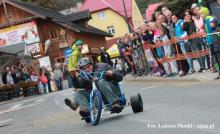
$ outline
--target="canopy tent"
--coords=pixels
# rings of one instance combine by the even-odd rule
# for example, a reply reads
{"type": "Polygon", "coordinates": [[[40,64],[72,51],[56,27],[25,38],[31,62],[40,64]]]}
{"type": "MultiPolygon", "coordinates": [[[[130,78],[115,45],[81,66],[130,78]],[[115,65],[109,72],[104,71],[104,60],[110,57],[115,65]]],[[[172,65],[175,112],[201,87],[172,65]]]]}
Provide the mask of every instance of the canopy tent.
{"type": "Polygon", "coordinates": [[[146,18],[149,22],[150,21],[152,20],[152,16],[155,11],[161,4],[162,3],[156,3],[148,5],[148,8],[146,10],[146,18]]]}
{"type": "Polygon", "coordinates": [[[24,57],[25,46],[25,42],[20,43],[11,45],[0,46],[0,70],[1,70],[6,66],[14,64],[15,61],[16,63],[17,58],[21,58],[24,57]]]}
{"type": "MultiPolygon", "coordinates": [[[[118,45],[116,44],[112,45],[106,52],[110,55],[111,60],[112,59],[116,58],[120,56],[120,53],[118,49],[118,45]]],[[[101,60],[100,58],[102,57],[98,56],[98,61],[102,61],[101,60]]]]}
{"type": "Polygon", "coordinates": [[[120,56],[120,53],[118,49],[118,45],[117,44],[113,44],[115,45],[111,45],[113,46],[109,48],[106,52],[110,55],[111,59],[116,58],[120,56]]]}

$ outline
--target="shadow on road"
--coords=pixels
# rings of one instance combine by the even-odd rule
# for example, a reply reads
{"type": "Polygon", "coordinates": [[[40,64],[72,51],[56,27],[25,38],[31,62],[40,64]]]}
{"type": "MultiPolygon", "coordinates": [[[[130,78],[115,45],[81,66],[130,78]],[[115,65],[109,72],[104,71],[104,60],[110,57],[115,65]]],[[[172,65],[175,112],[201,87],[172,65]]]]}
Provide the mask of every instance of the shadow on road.
{"type": "Polygon", "coordinates": [[[115,121],[121,120],[129,116],[134,115],[133,113],[128,113],[124,114],[122,113],[120,114],[111,114],[111,115],[107,117],[106,115],[106,117],[104,116],[100,121],[99,125],[111,123],[115,121]]]}

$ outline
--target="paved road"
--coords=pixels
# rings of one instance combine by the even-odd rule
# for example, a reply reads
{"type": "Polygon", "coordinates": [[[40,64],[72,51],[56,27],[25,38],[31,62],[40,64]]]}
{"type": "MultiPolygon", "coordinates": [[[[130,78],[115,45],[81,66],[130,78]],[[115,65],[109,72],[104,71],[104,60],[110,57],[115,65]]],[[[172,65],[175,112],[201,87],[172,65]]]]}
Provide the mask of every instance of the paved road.
{"type": "Polygon", "coordinates": [[[91,127],[80,120],[78,113],[72,111],[64,105],[63,100],[66,97],[71,97],[70,90],[66,90],[24,100],[0,105],[0,130],[1,134],[81,134],[116,134],[114,133],[123,134],[191,134],[220,134],[220,91],[220,84],[183,83],[175,83],[175,86],[171,83],[133,83],[129,82],[129,83],[124,82],[123,84],[127,97],[140,91],[144,102],[144,112],[136,114],[133,114],[131,108],[126,108],[121,114],[106,115],[101,121],[99,125],[95,127],[91,127]]]}

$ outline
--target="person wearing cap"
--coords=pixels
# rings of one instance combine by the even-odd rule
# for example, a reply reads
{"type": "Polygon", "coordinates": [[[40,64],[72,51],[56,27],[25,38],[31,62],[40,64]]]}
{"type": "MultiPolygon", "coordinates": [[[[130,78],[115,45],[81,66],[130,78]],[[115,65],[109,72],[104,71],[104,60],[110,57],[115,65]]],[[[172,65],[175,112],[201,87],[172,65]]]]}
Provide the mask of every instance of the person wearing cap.
{"type": "MultiPolygon", "coordinates": [[[[71,55],[69,59],[68,66],[68,71],[72,73],[70,74],[75,74],[75,70],[78,69],[78,61],[82,56],[81,49],[82,51],[82,45],[85,43],[81,40],[77,40],[72,46],[72,51],[71,55]]],[[[73,103],[70,99],[66,98],[65,99],[64,101],[66,105],[72,109],[73,111],[77,110],[78,106],[78,101],[76,99],[76,93],[74,93],[73,96],[73,103]]],[[[78,89],[76,88],[75,87],[74,92],[77,92],[78,89]]],[[[73,86],[74,88],[74,85],[73,86]]]]}
{"type": "Polygon", "coordinates": [[[201,9],[199,11],[201,15],[205,22],[205,31],[207,35],[206,36],[206,42],[210,49],[210,54],[212,58],[213,63],[212,63],[219,74],[218,75],[215,79],[220,79],[220,38],[218,34],[213,34],[212,33],[218,32],[220,30],[218,26],[218,21],[216,17],[210,15],[209,9],[205,7],[201,7],[201,9]],[[212,35],[208,35],[210,34],[212,34],[212,35]]]}
{"type": "Polygon", "coordinates": [[[109,64],[111,66],[113,66],[113,62],[111,60],[110,55],[106,52],[104,47],[102,47],[101,46],[100,51],[101,62],[109,64]]]}
{"type": "Polygon", "coordinates": [[[68,70],[71,71],[75,70],[78,66],[78,59],[82,57],[81,51],[82,49],[82,45],[85,43],[81,40],[77,40],[72,46],[72,51],[71,55],[69,59],[68,66],[68,70]]]}
{"type": "MultiPolygon", "coordinates": [[[[199,5],[197,3],[193,3],[191,6],[191,10],[193,14],[192,16],[192,20],[193,20],[196,27],[196,33],[205,33],[205,26],[203,18],[201,16],[199,11],[200,9],[199,5]]],[[[196,41],[198,41],[196,44],[202,45],[203,49],[206,49],[207,47],[206,42],[205,44],[205,40],[204,38],[200,38],[196,41]]],[[[205,56],[205,60],[207,64],[206,67],[207,70],[211,69],[210,68],[210,58],[209,56],[205,56]]]]}
{"type": "MultiPolygon", "coordinates": [[[[90,110],[89,99],[90,93],[92,90],[92,81],[95,81],[96,85],[98,89],[103,95],[106,100],[109,104],[112,104],[110,110],[113,113],[118,113],[122,110],[120,106],[119,99],[120,92],[119,88],[115,83],[122,81],[123,77],[123,76],[119,70],[114,69],[109,65],[105,63],[100,63],[94,64],[91,58],[85,57],[80,59],[79,60],[79,67],[80,69],[85,71],[85,73],[92,74],[90,75],[94,78],[87,78],[83,77],[80,72],[78,75],[73,75],[73,84],[75,88],[79,88],[78,92],[77,93],[77,100],[79,103],[80,111],[79,109],[79,114],[83,117],[88,117],[90,114],[89,108],[90,110]],[[91,72],[104,72],[102,71],[106,72],[103,79],[98,79],[98,78],[100,74],[94,73],[91,72]]],[[[89,122],[89,119],[86,121],[89,122]]]]}

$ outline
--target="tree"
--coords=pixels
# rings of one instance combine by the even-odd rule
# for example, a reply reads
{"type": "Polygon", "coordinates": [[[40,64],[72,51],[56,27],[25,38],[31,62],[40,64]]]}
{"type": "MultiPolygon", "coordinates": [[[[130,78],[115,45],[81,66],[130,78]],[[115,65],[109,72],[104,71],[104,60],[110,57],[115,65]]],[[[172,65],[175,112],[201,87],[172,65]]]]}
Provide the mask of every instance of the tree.
{"type": "Polygon", "coordinates": [[[34,4],[39,6],[47,8],[56,9],[58,5],[57,6],[56,0],[19,0],[21,1],[34,4]]]}
{"type": "Polygon", "coordinates": [[[136,0],[138,6],[142,14],[145,14],[147,8],[149,4],[159,2],[162,0],[136,0]]]}
{"type": "Polygon", "coordinates": [[[19,0],[21,1],[29,3],[32,3],[42,7],[53,9],[58,10],[62,10],[72,6],[76,6],[77,1],[78,2],[82,2],[84,0],[19,0]]]}
{"type": "Polygon", "coordinates": [[[170,9],[171,9],[173,13],[180,17],[184,15],[183,14],[186,9],[190,9],[192,4],[193,3],[199,1],[197,0],[163,0],[162,3],[163,1],[163,5],[159,6],[157,10],[158,11],[160,11],[162,6],[166,6],[170,9]]]}

